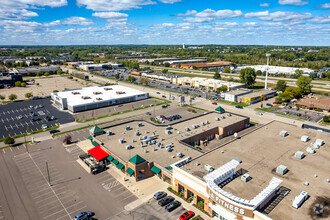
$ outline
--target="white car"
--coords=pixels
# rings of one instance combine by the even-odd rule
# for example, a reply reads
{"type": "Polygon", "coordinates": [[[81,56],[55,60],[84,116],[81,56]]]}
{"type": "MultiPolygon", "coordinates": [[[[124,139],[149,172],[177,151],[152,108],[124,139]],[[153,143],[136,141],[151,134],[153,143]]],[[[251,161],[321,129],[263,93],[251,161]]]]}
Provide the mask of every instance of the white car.
{"type": "Polygon", "coordinates": [[[42,127],[42,129],[45,129],[49,127],[45,124],[43,124],[42,127]]]}

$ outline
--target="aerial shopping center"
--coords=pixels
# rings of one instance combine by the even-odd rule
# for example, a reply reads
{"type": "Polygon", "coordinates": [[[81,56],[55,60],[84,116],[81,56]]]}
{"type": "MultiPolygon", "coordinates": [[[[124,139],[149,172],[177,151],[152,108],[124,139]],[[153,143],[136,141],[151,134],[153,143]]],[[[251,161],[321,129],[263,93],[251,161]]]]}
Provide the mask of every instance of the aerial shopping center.
{"type": "Polygon", "coordinates": [[[111,163],[125,175],[133,177],[137,181],[142,181],[151,176],[157,175],[159,179],[166,182],[183,197],[192,201],[194,205],[216,219],[306,219],[314,202],[308,199],[299,210],[292,207],[293,200],[302,191],[306,191],[314,198],[329,195],[328,170],[326,161],[329,161],[329,149],[322,146],[327,139],[326,134],[311,130],[301,129],[289,124],[274,121],[263,125],[255,125],[251,124],[248,117],[231,113],[217,112],[209,112],[168,125],[157,124],[141,119],[131,119],[121,123],[102,128],[96,126],[91,130],[89,138],[91,147],[89,153],[100,161],[111,163]],[[297,152],[302,152],[303,157],[297,157],[297,152]],[[314,153],[309,152],[308,148],[314,148],[314,153]],[[318,164],[318,170],[314,169],[314,164],[318,164]],[[302,136],[309,137],[302,141],[302,136]]]}

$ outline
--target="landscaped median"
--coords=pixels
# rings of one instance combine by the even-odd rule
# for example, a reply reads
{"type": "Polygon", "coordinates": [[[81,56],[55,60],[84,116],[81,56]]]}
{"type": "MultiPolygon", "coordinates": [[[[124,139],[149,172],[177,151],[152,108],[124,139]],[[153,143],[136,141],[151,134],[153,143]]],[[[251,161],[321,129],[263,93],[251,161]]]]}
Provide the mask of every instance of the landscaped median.
{"type": "Polygon", "coordinates": [[[123,111],[114,113],[101,116],[95,118],[91,118],[83,120],[81,120],[77,119],[76,122],[79,123],[83,123],[92,121],[96,120],[113,116],[126,113],[135,111],[143,109],[146,109],[152,107],[167,104],[172,102],[167,100],[166,100],[155,97],[149,97],[159,100],[163,101],[160,103],[154,104],[141,107],[136,108],[123,111]]]}
{"type": "Polygon", "coordinates": [[[281,105],[277,104],[275,105],[274,105],[268,108],[262,107],[264,108],[256,108],[255,111],[259,111],[268,112],[275,109],[281,105]]]}
{"type": "Polygon", "coordinates": [[[245,107],[250,106],[248,104],[236,102],[227,101],[227,100],[220,99],[216,101],[218,102],[231,105],[236,106],[240,106],[245,107]]]}

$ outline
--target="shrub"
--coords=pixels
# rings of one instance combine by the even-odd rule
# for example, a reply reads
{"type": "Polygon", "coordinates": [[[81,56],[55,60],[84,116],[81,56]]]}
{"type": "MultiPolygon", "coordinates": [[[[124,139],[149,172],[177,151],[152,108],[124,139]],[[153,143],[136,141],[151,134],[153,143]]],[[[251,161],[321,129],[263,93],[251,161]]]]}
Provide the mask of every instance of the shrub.
{"type": "Polygon", "coordinates": [[[72,142],[72,137],[70,135],[66,135],[63,141],[64,144],[71,144],[72,142]]]}
{"type": "Polygon", "coordinates": [[[15,143],[15,139],[9,136],[4,139],[4,143],[8,145],[11,145],[15,143]]]}
{"type": "Polygon", "coordinates": [[[329,123],[330,121],[330,115],[326,115],[328,116],[324,116],[323,119],[324,122],[329,123]]]}
{"type": "Polygon", "coordinates": [[[321,109],[313,109],[318,112],[323,112],[323,110],[321,109]]]}

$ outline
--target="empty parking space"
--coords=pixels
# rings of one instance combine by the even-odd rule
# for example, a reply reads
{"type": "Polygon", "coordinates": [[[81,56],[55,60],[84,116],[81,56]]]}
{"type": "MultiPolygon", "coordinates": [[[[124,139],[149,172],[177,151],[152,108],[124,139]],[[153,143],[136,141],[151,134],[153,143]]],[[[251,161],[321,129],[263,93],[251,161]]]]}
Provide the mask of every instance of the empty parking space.
{"type": "Polygon", "coordinates": [[[74,215],[86,209],[87,207],[86,203],[72,190],[66,185],[62,175],[52,164],[47,162],[47,166],[44,156],[40,153],[35,153],[31,154],[23,154],[15,158],[15,161],[21,173],[24,181],[32,199],[36,205],[41,219],[73,219],[74,215]],[[49,183],[47,168],[48,164],[49,177],[51,186],[49,183]]]}
{"type": "Polygon", "coordinates": [[[0,114],[0,138],[3,138],[9,135],[9,134],[13,136],[26,133],[27,129],[31,132],[41,130],[43,125],[45,125],[48,127],[54,127],[58,123],[63,124],[75,121],[74,118],[70,113],[65,112],[61,112],[51,105],[50,97],[44,99],[30,100],[26,101],[16,102],[5,105],[1,107],[0,114]],[[47,120],[46,117],[50,117],[54,116],[53,120],[47,120]]]}

